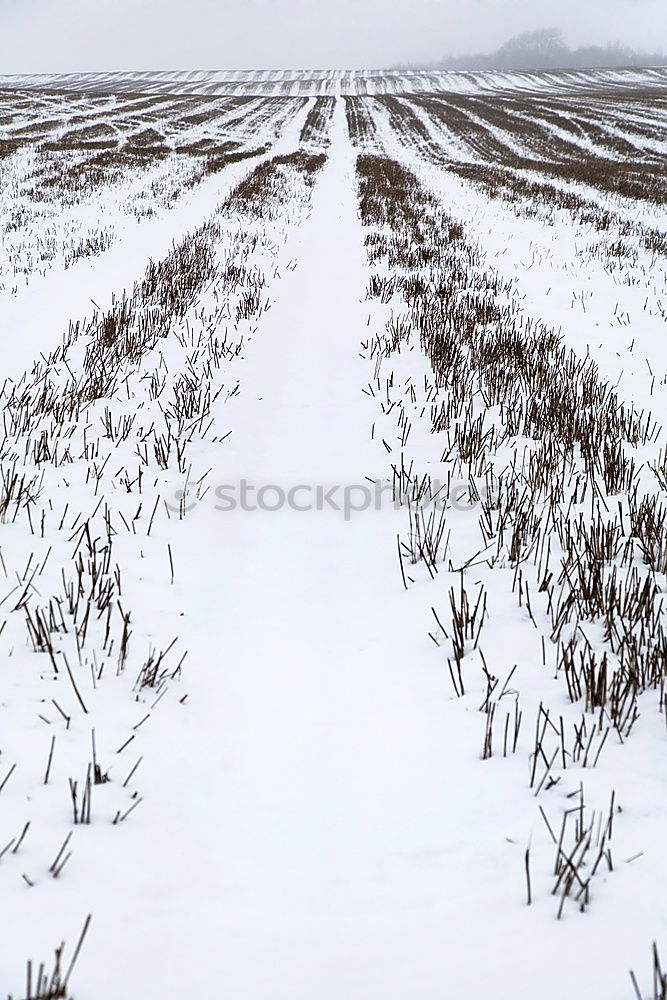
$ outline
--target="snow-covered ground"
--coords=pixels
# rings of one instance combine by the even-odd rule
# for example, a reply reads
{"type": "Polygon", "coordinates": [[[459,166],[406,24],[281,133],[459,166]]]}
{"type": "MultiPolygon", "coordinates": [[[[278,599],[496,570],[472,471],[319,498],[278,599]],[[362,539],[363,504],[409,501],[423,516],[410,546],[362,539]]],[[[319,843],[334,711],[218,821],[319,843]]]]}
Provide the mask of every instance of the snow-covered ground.
{"type": "MultiPolygon", "coordinates": [[[[0,994],[19,998],[236,997],[246,1000],[480,1000],[491,992],[496,1000],[631,1000],[633,967],[642,997],[653,997],[651,944],[667,949],[667,702],[666,368],[663,347],[667,301],[664,205],[515,165],[500,167],[551,185],[540,202],[498,196],[451,165],[500,166],[483,145],[523,155],[528,140],[467,107],[472,148],[457,114],[371,95],[531,91],[528,119],[537,123],[554,94],[631,103],[646,134],[646,171],[662,156],[663,102],[648,110],[641,90],[665,85],[659,71],[560,75],[267,73],[3,79],[1,140],[19,143],[0,160],[2,219],[0,326],[3,350],[0,509],[0,994]],[[44,180],[44,163],[80,164],[97,152],[44,149],[42,143],[107,124],[119,134],[117,154],[149,127],[169,150],[102,176],[74,198],[44,180]],[[247,96],[237,104],[139,101],[139,92],[247,96]],[[87,231],[111,235],[72,261],[66,253],[87,231]],[[600,412],[599,466],[584,431],[593,406],[600,412]],[[591,578],[574,581],[573,553],[590,558],[591,578]],[[556,411],[553,387],[561,386],[573,420],[556,411]],[[573,407],[564,370],[582,391],[573,407]],[[444,503],[419,506],[440,485],[444,503]],[[620,487],[613,476],[619,454],[626,463],[620,487]],[[151,212],[131,211],[143,191],[151,212]],[[511,345],[498,364],[493,345],[511,345]]],[[[610,155],[598,133],[580,136],[581,158],[610,155]]]]}
{"type": "Polygon", "coordinates": [[[667,75],[666,67],[620,69],[535,71],[369,70],[310,70],[162,71],[64,74],[0,75],[0,87],[48,89],[109,93],[215,94],[309,95],[350,94],[417,93],[421,92],[480,93],[504,90],[533,92],[537,91],[586,90],[602,87],[628,89],[664,86],[667,75]]]}

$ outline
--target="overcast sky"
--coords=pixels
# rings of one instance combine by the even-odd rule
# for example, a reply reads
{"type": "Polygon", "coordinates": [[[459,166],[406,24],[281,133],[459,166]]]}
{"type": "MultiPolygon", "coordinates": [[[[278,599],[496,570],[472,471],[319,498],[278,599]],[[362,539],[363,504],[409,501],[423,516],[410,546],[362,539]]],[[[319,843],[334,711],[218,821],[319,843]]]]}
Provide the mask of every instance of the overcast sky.
{"type": "Polygon", "coordinates": [[[373,67],[435,59],[444,54],[493,50],[515,33],[546,27],[560,27],[570,45],[619,41],[650,51],[667,49],[667,0],[388,0],[131,0],[0,0],[0,73],[127,69],[373,67]]]}

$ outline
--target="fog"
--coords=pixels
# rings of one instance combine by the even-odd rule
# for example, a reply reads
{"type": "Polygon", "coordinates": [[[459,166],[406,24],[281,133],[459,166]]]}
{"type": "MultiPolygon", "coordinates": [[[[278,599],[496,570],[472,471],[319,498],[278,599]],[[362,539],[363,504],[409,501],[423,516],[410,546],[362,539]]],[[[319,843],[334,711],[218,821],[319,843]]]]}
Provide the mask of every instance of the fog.
{"type": "Polygon", "coordinates": [[[130,69],[376,67],[435,61],[444,55],[493,50],[517,33],[553,26],[561,29],[569,46],[618,42],[651,52],[667,49],[667,6],[664,0],[516,0],[510,3],[476,0],[342,0],[326,4],[320,0],[245,0],[238,2],[207,0],[0,0],[0,73],[130,69]]]}

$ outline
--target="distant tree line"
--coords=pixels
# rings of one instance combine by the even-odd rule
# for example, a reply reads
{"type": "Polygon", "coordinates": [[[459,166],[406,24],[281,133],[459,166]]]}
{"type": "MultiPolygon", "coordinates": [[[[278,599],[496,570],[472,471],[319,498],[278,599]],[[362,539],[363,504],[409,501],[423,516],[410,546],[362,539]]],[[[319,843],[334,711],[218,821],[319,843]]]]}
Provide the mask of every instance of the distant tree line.
{"type": "Polygon", "coordinates": [[[493,53],[482,53],[459,56],[446,56],[439,60],[418,66],[414,64],[396,67],[402,69],[415,68],[463,70],[534,70],[606,68],[660,66],[667,65],[667,56],[661,53],[650,54],[639,52],[619,43],[602,46],[596,45],[584,46],[572,49],[566,43],[559,29],[551,28],[519,34],[513,37],[493,53]]]}

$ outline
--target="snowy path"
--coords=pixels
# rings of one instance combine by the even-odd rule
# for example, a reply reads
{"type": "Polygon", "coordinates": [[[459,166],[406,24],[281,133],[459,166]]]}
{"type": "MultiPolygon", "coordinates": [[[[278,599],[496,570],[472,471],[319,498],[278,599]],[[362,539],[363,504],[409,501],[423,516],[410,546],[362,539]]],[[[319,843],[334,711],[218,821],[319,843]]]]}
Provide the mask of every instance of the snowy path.
{"type": "MultiPolygon", "coordinates": [[[[423,627],[399,631],[393,626],[409,598],[401,589],[393,541],[402,515],[361,514],[346,523],[340,513],[222,513],[203,506],[186,520],[187,545],[173,545],[180,587],[199,597],[190,632],[202,642],[190,647],[186,683],[191,709],[168,747],[148,748],[143,779],[154,791],[145,804],[143,842],[134,841],[136,869],[115,888],[121,899],[133,894],[128,927],[160,926],[154,941],[128,936],[114,959],[139,981],[151,968],[153,996],[204,995],[214,978],[226,994],[256,1000],[317,996],[406,996],[415,977],[416,947],[431,955],[443,925],[433,918],[444,890],[438,855],[451,812],[451,792],[439,778],[448,744],[442,717],[449,697],[441,671],[413,666],[416,651],[428,642],[423,627]],[[398,956],[396,993],[387,993],[386,964],[407,934],[404,954],[398,956]]],[[[360,389],[368,378],[368,364],[359,357],[359,341],[366,324],[364,254],[357,222],[352,157],[339,108],[335,149],[316,187],[312,214],[289,249],[299,266],[281,282],[280,295],[249,349],[239,402],[234,404],[232,446],[215,471],[218,483],[348,484],[382,471],[383,461],[370,437],[371,412],[360,389]]],[[[94,974],[93,947],[78,971],[81,990],[94,974]]],[[[104,908],[96,929],[98,938],[117,939],[112,918],[106,933],[104,908]]]]}
{"type": "MultiPolygon", "coordinates": [[[[232,994],[257,1000],[311,995],[368,995],[373,968],[384,985],[384,954],[392,950],[384,929],[365,942],[367,923],[402,920],[402,882],[412,883],[414,866],[426,873],[449,812],[445,793],[429,779],[442,760],[442,708],[447,696],[442,678],[412,669],[413,644],[427,639],[412,632],[399,637],[391,626],[403,597],[395,557],[393,519],[364,514],[346,523],[340,513],[224,513],[201,509],[193,515],[189,554],[174,554],[188,580],[185,588],[202,596],[191,632],[207,637],[201,648],[190,648],[191,719],[172,746],[173,760],[152,752],[150,785],[173,773],[209,791],[206,799],[184,814],[191,791],[155,792],[147,811],[162,830],[180,828],[189,851],[168,895],[171,920],[161,921],[162,934],[173,936],[166,953],[184,956],[157,981],[168,997],[205,987],[214,968],[232,994]]],[[[360,388],[368,378],[367,365],[359,356],[359,341],[366,322],[364,256],[357,227],[352,157],[338,118],[336,146],[315,191],[312,215],[289,249],[299,266],[281,282],[280,299],[265,318],[249,351],[240,399],[233,411],[232,455],[215,471],[219,481],[319,485],[359,483],[381,463],[370,439],[370,412],[360,388]]],[[[144,952],[136,958],[138,973],[152,964],[144,952]]]]}

